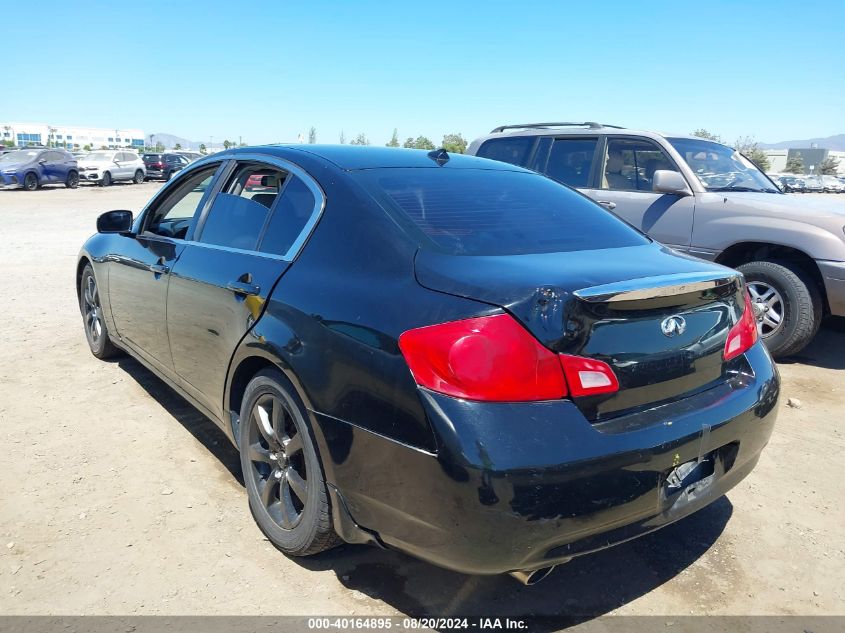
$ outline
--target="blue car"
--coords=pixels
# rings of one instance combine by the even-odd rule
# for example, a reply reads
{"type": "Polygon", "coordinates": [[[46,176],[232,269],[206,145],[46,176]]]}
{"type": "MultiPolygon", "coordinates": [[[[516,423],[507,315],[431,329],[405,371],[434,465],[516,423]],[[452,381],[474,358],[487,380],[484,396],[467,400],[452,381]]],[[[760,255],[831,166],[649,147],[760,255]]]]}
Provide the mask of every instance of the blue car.
{"type": "Polygon", "coordinates": [[[0,156],[0,188],[14,188],[21,187],[28,191],[33,191],[46,184],[63,184],[69,188],[77,188],[79,181],[79,174],[76,159],[67,151],[60,149],[42,149],[34,148],[13,151],[0,156]]]}

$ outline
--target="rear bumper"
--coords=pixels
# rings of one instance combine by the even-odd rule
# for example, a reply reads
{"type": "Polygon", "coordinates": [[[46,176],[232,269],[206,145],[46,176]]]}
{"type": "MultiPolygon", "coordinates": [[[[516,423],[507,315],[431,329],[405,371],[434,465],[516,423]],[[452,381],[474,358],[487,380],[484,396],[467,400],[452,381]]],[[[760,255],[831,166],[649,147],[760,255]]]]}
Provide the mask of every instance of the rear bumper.
{"type": "Polygon", "coordinates": [[[465,573],[490,574],[548,566],[640,536],[685,517],[720,497],[752,470],[774,427],[780,380],[768,354],[759,342],[746,355],[749,370],[725,384],[690,398],[596,425],[590,424],[571,401],[527,403],[476,403],[423,391],[422,397],[437,438],[437,455],[420,451],[318,414],[323,455],[329,480],[338,488],[355,523],[378,534],[382,542],[430,562],[465,573]],[[676,466],[702,456],[712,456],[713,472],[696,486],[669,487],[666,479],[676,466]]]}
{"type": "Polygon", "coordinates": [[[837,316],[845,316],[845,262],[841,262],[822,260],[816,260],[823,278],[829,306],[832,315],[837,316]]]}

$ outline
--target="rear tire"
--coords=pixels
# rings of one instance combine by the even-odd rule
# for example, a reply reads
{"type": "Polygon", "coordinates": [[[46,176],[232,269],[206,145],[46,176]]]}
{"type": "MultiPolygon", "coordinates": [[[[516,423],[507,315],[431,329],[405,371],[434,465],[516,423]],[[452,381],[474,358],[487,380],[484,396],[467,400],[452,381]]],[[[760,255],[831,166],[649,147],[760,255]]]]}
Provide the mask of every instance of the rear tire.
{"type": "Polygon", "coordinates": [[[34,173],[28,173],[25,177],[23,187],[26,191],[33,191],[38,189],[40,184],[37,175],[34,173]]]}
{"type": "Polygon", "coordinates": [[[77,172],[73,171],[68,174],[65,184],[66,188],[75,189],[79,186],[79,176],[77,172]]]}
{"type": "Polygon", "coordinates": [[[820,292],[813,280],[807,273],[793,263],[784,261],[755,261],[736,267],[744,275],[754,304],[758,325],[758,331],[773,357],[781,358],[797,353],[811,341],[820,327],[822,316],[822,301],[820,292]],[[775,315],[780,316],[774,326],[775,315]]]}
{"type": "Polygon", "coordinates": [[[260,371],[249,383],[244,394],[240,415],[239,438],[241,463],[251,511],[258,526],[271,542],[284,553],[293,556],[307,556],[327,550],[341,543],[333,528],[327,490],[316,445],[312,437],[305,408],[290,382],[276,368],[260,371]]]}
{"type": "Polygon", "coordinates": [[[98,184],[102,187],[106,187],[112,185],[112,178],[110,172],[104,172],[98,184]]]}
{"type": "Polygon", "coordinates": [[[82,274],[79,293],[80,310],[82,314],[85,332],[89,347],[93,355],[100,359],[107,359],[122,354],[121,350],[112,344],[110,339],[105,321],[99,295],[99,289],[91,265],[87,263],[82,274]]]}
{"type": "Polygon", "coordinates": [[[136,184],[141,184],[143,183],[145,179],[143,171],[139,169],[140,170],[136,170],[133,181],[136,184]]]}

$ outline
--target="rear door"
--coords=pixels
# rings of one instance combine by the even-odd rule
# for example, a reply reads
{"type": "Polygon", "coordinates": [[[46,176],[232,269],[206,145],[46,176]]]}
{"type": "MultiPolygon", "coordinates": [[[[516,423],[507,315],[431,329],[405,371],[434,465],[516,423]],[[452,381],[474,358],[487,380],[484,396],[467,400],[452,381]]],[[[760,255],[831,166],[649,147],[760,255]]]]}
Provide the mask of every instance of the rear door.
{"type": "Polygon", "coordinates": [[[680,171],[675,163],[657,143],[647,138],[611,135],[607,137],[600,150],[600,159],[594,170],[591,185],[581,188],[585,193],[620,217],[662,243],[683,250],[687,250],[691,242],[695,197],[660,193],[652,190],[654,172],[658,170],[680,171]]]}
{"type": "Polygon", "coordinates": [[[278,280],[290,265],[323,203],[321,190],[304,172],[286,162],[264,159],[231,162],[226,174],[212,193],[213,198],[199,224],[196,236],[186,247],[172,273],[167,303],[167,330],[176,371],[196,398],[222,417],[223,390],[230,359],[238,344],[262,314],[266,300],[278,280]],[[250,182],[259,182],[261,186],[249,186],[250,182]]]}

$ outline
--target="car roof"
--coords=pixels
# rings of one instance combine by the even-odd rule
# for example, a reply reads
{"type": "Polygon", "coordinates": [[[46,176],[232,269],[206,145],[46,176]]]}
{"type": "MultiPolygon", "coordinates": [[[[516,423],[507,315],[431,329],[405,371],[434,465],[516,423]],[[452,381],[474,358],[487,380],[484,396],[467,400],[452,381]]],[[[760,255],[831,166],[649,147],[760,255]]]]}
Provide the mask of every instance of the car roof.
{"type": "Polygon", "coordinates": [[[488,134],[480,137],[472,142],[478,144],[493,138],[536,136],[569,136],[576,135],[593,136],[600,134],[632,135],[655,139],[660,138],[686,139],[711,142],[722,145],[722,143],[688,134],[675,134],[657,131],[652,131],[605,124],[587,122],[576,124],[530,124],[511,126],[503,126],[496,128],[488,134]]]}
{"type": "MultiPolygon", "coordinates": [[[[286,159],[296,163],[296,155],[306,155],[329,162],[343,170],[354,170],[380,168],[426,168],[437,167],[438,163],[424,150],[352,145],[320,145],[316,144],[298,145],[271,145],[231,149],[213,155],[217,158],[231,157],[235,158],[240,154],[252,154],[259,153],[286,159]]],[[[443,166],[451,168],[470,168],[506,171],[529,171],[520,167],[473,156],[451,153],[443,166]]]]}

